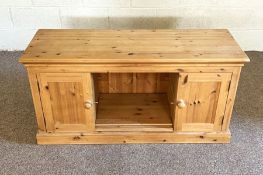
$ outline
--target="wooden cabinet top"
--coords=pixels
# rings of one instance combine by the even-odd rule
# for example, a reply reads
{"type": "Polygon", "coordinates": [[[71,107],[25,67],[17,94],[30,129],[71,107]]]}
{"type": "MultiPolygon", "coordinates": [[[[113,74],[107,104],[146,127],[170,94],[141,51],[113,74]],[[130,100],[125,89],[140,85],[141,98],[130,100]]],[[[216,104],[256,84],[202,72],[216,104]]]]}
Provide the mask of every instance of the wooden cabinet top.
{"type": "Polygon", "coordinates": [[[209,30],[203,29],[179,30],[99,30],[77,29],[40,29],[36,34],[25,51],[20,59],[21,63],[43,63],[47,64],[56,63],[76,63],[74,64],[87,63],[105,64],[114,63],[242,63],[250,61],[243,51],[242,51],[231,35],[228,30],[220,29],[209,30]]]}

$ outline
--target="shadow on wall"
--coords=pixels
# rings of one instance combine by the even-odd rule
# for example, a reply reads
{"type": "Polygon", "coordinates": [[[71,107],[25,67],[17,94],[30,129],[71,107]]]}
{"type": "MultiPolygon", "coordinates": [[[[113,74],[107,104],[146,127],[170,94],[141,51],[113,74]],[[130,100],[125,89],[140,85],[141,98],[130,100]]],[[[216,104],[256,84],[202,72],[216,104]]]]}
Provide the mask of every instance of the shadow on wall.
{"type": "Polygon", "coordinates": [[[108,28],[115,29],[165,29],[176,28],[176,19],[173,17],[118,17],[112,18],[104,17],[98,18],[76,17],[64,17],[66,18],[62,18],[62,28],[66,28],[87,29],[91,28],[98,29],[110,29],[108,28]]]}
{"type": "Polygon", "coordinates": [[[219,28],[234,28],[241,29],[246,27],[251,24],[251,19],[247,19],[246,21],[242,20],[242,17],[234,16],[235,17],[230,16],[226,16],[226,19],[224,20],[219,16],[215,17],[204,15],[199,15],[195,16],[173,16],[151,17],[144,17],[146,16],[138,17],[90,17],[80,16],[76,17],[68,16],[62,16],[62,28],[83,28],[106,29],[110,28],[113,29],[162,29],[185,28],[190,29],[201,28],[208,28],[212,29],[219,28]]]}

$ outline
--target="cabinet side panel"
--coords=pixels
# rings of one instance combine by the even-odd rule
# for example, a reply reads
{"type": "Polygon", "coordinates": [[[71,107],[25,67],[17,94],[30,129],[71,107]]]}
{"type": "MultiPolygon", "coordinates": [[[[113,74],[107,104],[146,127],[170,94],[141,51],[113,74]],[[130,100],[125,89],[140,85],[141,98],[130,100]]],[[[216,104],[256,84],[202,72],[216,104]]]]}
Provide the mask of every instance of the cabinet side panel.
{"type": "Polygon", "coordinates": [[[231,83],[229,87],[229,92],[226,105],[225,114],[224,121],[223,119],[222,131],[227,131],[229,129],[230,121],[232,114],[234,103],[236,95],[238,84],[240,76],[241,71],[241,67],[237,67],[233,72],[231,80],[231,83]]]}
{"type": "Polygon", "coordinates": [[[91,108],[89,109],[85,108],[85,113],[87,124],[87,130],[90,131],[94,131],[95,129],[96,110],[97,107],[96,103],[93,103],[96,101],[95,96],[94,81],[93,77],[91,73],[87,73],[82,75],[83,84],[84,92],[84,97],[85,101],[90,100],[93,104],[91,108]]]}
{"type": "Polygon", "coordinates": [[[33,102],[34,103],[34,107],[36,115],[37,122],[38,126],[38,129],[41,131],[46,131],[44,115],[43,116],[43,111],[42,106],[38,84],[37,75],[29,69],[28,70],[28,76],[31,90],[33,102]]]}
{"type": "Polygon", "coordinates": [[[174,74],[169,74],[169,81],[168,90],[167,92],[168,100],[170,107],[170,114],[173,122],[174,130],[176,126],[175,125],[176,123],[175,119],[176,121],[175,111],[176,107],[177,95],[178,82],[179,74],[173,73],[174,74]]]}

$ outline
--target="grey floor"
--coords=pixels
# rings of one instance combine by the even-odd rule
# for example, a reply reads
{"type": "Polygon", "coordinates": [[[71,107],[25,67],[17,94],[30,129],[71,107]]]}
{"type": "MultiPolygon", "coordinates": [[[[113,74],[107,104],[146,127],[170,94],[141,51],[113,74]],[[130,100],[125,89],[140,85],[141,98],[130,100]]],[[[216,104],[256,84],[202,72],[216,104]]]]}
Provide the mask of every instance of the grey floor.
{"type": "Polygon", "coordinates": [[[64,145],[42,146],[35,143],[36,126],[33,106],[31,98],[27,76],[25,70],[22,65],[17,62],[21,52],[0,52],[0,164],[0,174],[45,174],[49,175],[54,174],[141,174],[188,174],[186,175],[195,174],[263,174],[263,62],[263,52],[246,52],[251,59],[251,63],[247,64],[242,73],[233,115],[233,119],[231,124],[232,140],[230,144],[139,144],[117,145],[64,145]]]}

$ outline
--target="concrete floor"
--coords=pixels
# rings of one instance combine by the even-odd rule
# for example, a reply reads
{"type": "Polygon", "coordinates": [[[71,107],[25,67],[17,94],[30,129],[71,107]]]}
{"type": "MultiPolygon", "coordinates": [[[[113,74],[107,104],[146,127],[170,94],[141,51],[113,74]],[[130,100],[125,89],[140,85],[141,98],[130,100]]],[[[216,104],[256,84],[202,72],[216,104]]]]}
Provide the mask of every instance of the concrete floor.
{"type": "Polygon", "coordinates": [[[230,144],[138,144],[116,145],[57,145],[43,146],[35,144],[36,125],[33,106],[27,76],[24,67],[18,63],[18,59],[22,52],[0,52],[0,168],[0,174],[45,174],[49,175],[58,174],[135,174],[174,174],[185,174],[189,175],[196,174],[230,174],[250,174],[263,174],[263,52],[246,52],[252,61],[243,68],[231,125],[232,136],[232,140],[230,144]]]}

